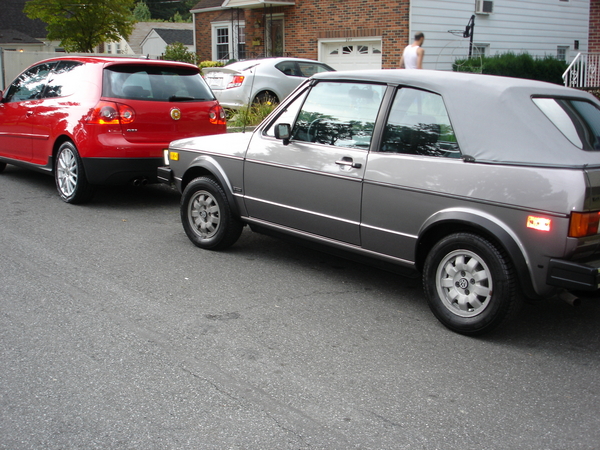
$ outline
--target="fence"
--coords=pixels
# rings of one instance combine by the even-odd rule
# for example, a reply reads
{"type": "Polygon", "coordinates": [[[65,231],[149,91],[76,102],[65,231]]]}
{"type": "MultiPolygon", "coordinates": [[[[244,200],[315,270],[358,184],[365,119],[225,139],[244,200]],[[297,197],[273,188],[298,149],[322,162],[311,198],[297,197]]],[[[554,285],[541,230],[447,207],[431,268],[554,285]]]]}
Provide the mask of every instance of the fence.
{"type": "Polygon", "coordinates": [[[589,89],[600,88],[600,53],[578,53],[562,76],[565,86],[582,89],[589,89]]]}

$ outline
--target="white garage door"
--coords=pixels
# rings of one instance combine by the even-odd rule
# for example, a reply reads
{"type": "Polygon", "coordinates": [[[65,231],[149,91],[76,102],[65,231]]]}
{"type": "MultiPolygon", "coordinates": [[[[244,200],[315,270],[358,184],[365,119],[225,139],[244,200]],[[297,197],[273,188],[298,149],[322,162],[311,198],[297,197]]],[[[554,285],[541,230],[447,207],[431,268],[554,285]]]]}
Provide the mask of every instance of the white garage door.
{"type": "Polygon", "coordinates": [[[337,70],[346,70],[381,69],[382,65],[382,61],[381,40],[377,41],[354,41],[332,42],[326,42],[322,43],[322,61],[337,70]]]}

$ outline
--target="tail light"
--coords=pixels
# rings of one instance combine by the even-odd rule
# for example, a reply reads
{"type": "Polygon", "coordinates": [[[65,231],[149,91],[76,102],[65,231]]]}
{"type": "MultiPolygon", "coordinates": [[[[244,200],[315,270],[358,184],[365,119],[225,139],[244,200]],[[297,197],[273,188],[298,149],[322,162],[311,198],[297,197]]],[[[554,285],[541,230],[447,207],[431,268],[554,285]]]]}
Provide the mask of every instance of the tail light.
{"type": "Polygon", "coordinates": [[[226,115],[224,109],[219,105],[215,105],[210,109],[209,114],[209,120],[211,124],[220,125],[226,125],[226,115]]]}
{"type": "Polygon", "coordinates": [[[245,78],[244,76],[236,75],[235,75],[229,83],[228,82],[227,89],[241,86],[245,78]]]}
{"type": "Polygon", "coordinates": [[[571,214],[569,228],[569,237],[574,237],[579,238],[598,234],[598,232],[600,221],[600,212],[581,213],[577,212],[572,212],[571,214]]]}
{"type": "Polygon", "coordinates": [[[102,125],[124,125],[132,123],[135,119],[135,111],[130,106],[111,102],[100,101],[91,111],[86,121],[88,123],[102,125]]]}

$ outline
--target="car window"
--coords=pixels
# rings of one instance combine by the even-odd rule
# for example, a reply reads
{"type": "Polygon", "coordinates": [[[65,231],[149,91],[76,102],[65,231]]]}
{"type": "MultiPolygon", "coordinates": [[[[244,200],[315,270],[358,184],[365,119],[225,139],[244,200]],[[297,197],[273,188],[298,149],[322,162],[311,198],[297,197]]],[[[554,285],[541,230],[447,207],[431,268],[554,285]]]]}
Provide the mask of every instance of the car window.
{"type": "Polygon", "coordinates": [[[264,132],[265,135],[273,137],[275,136],[274,131],[276,124],[293,124],[296,120],[296,118],[307,94],[309,88],[307,88],[300,92],[299,92],[295,99],[290,103],[287,104],[285,108],[280,113],[269,125],[264,132]]]}
{"type": "Polygon", "coordinates": [[[275,65],[275,67],[284,74],[288,76],[303,76],[299,70],[295,61],[284,61],[279,63],[275,65]]]}
{"type": "Polygon", "coordinates": [[[396,93],[385,128],[381,147],[381,151],[416,155],[450,157],[460,157],[461,155],[442,97],[435,93],[409,88],[400,88],[396,93]]]}
{"type": "Polygon", "coordinates": [[[127,66],[118,65],[105,69],[103,83],[103,97],[157,101],[199,101],[214,100],[214,96],[198,72],[191,69],[181,68],[150,66],[146,67],[137,65],[127,66]]]}
{"type": "Polygon", "coordinates": [[[6,102],[14,102],[30,100],[41,99],[42,95],[48,75],[56,63],[46,63],[40,64],[29,69],[23,73],[11,84],[3,101],[6,102]]]}
{"type": "Polygon", "coordinates": [[[561,98],[533,98],[534,102],[541,110],[564,135],[575,145],[580,148],[587,150],[600,150],[600,109],[590,101],[561,98]]]}
{"type": "Polygon", "coordinates": [[[311,89],[294,125],[292,135],[292,140],[337,146],[368,149],[379,109],[386,86],[373,84],[334,82],[320,82],[311,89]]]}
{"type": "Polygon", "coordinates": [[[298,62],[299,71],[303,77],[310,77],[316,73],[333,71],[333,68],[326,65],[314,63],[298,62]]]}
{"type": "Polygon", "coordinates": [[[79,70],[76,69],[83,67],[82,62],[68,61],[61,61],[54,69],[48,78],[48,82],[43,95],[45,98],[62,97],[74,94],[76,92],[82,78],[79,70]]]}

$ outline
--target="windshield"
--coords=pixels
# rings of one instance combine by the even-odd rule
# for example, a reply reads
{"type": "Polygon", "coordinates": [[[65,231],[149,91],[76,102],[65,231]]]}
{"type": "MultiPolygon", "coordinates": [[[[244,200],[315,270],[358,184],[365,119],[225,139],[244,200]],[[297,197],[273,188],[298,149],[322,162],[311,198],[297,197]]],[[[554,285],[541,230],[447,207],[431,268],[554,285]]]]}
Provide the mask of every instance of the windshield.
{"type": "Polygon", "coordinates": [[[198,72],[188,68],[133,65],[118,65],[105,69],[103,83],[103,97],[156,101],[201,101],[214,100],[214,96],[198,72]]]}

